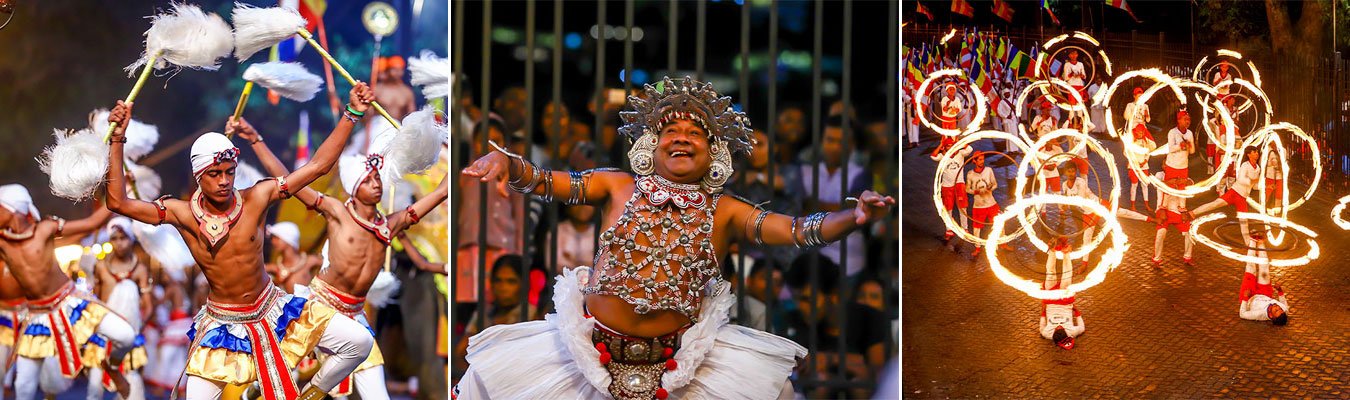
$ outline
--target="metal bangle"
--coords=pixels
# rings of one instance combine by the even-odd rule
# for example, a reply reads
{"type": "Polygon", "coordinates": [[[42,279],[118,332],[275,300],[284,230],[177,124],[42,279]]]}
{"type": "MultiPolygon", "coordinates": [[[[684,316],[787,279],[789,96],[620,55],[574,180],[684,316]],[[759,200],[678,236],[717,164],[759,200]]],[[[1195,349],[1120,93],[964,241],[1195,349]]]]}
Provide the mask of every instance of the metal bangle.
{"type": "Polygon", "coordinates": [[[544,186],[544,192],[541,199],[546,203],[550,203],[553,202],[554,198],[552,171],[547,169],[543,169],[543,176],[540,180],[544,186]]]}
{"type": "Polygon", "coordinates": [[[791,229],[791,238],[792,242],[795,247],[800,249],[803,246],[799,243],[797,235],[797,225],[799,217],[793,217],[792,221],[790,225],[791,229]]]}
{"type": "Polygon", "coordinates": [[[826,243],[821,236],[822,227],[826,214],[822,212],[818,212],[809,216],[805,227],[804,228],[804,238],[808,247],[817,247],[822,246],[826,243]]]}
{"type": "Polygon", "coordinates": [[[762,235],[762,223],[769,213],[767,210],[762,210],[760,214],[756,217],[755,226],[755,239],[756,243],[760,246],[764,246],[762,235]]]}

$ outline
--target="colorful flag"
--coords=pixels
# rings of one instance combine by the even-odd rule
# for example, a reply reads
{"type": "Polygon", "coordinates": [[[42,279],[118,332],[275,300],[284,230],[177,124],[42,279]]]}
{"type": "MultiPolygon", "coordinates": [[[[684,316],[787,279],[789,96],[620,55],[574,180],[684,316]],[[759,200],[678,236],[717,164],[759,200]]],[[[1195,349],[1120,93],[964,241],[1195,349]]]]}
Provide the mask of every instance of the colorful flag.
{"type": "Polygon", "coordinates": [[[963,15],[969,18],[973,18],[974,8],[967,0],[952,0],[951,12],[958,14],[963,15]]]}
{"type": "Polygon", "coordinates": [[[993,12],[999,17],[1010,23],[1012,22],[1012,18],[1015,11],[1005,0],[994,0],[993,12]]]}
{"type": "Polygon", "coordinates": [[[1041,0],[1041,7],[1050,17],[1052,21],[1056,25],[1060,25],[1061,23],[1050,8],[1049,0],[1041,0]]]}
{"type": "Polygon", "coordinates": [[[298,169],[309,162],[310,158],[309,133],[309,120],[307,111],[301,109],[299,117],[299,128],[297,132],[296,155],[294,169],[298,169]]]}
{"type": "Polygon", "coordinates": [[[1050,64],[1049,68],[1049,72],[1051,77],[1058,77],[1063,64],[1060,60],[1054,59],[1050,64]]]}
{"type": "Polygon", "coordinates": [[[1110,6],[1124,10],[1137,23],[1142,23],[1135,15],[1125,0],[1105,0],[1106,4],[1110,6]]]}
{"type": "Polygon", "coordinates": [[[930,10],[923,5],[923,4],[916,1],[916,12],[925,16],[931,21],[933,21],[934,17],[930,10]]]}
{"type": "Polygon", "coordinates": [[[1000,39],[999,44],[994,54],[993,53],[994,58],[1000,62],[1006,62],[1008,48],[1008,44],[1005,39],[1000,39]]]}
{"type": "Polygon", "coordinates": [[[1030,65],[1032,61],[1024,52],[1018,51],[1011,59],[1008,65],[1010,70],[1015,71],[1015,76],[1021,77],[1026,76],[1030,65]]]}
{"type": "Polygon", "coordinates": [[[907,68],[907,77],[912,83],[916,85],[922,82],[925,78],[924,74],[918,67],[915,63],[911,62],[907,68]]]}
{"type": "Polygon", "coordinates": [[[973,54],[970,48],[963,42],[958,61],[960,66],[963,68],[970,68],[973,58],[973,54]]]}
{"type": "Polygon", "coordinates": [[[1033,47],[1031,52],[1028,57],[1029,67],[1025,71],[1022,76],[1029,79],[1034,79],[1040,66],[1037,62],[1037,58],[1039,54],[1038,44],[1033,47]]]}

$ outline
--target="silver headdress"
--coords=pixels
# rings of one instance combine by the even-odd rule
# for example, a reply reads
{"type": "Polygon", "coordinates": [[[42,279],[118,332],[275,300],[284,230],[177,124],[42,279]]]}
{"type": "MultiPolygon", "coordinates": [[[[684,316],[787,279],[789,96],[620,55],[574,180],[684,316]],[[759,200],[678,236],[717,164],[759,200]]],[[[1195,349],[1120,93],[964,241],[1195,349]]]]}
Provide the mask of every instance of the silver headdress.
{"type": "Polygon", "coordinates": [[[732,99],[727,96],[719,96],[710,83],[696,81],[687,76],[677,83],[668,76],[655,85],[647,84],[642,96],[629,96],[628,101],[634,110],[619,112],[624,124],[618,131],[636,143],[644,133],[657,133],[666,124],[676,119],[686,119],[694,121],[706,130],[712,139],[725,143],[731,152],[749,154],[754,141],[752,130],[744,113],[735,110],[731,107],[732,99]]]}

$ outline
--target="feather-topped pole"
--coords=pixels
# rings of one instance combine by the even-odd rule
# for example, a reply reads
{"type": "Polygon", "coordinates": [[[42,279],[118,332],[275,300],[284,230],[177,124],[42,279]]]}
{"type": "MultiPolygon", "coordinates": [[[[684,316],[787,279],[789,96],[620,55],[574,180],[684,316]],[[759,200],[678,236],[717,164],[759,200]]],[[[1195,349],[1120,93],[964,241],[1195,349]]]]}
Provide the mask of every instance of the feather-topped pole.
{"type": "MultiPolygon", "coordinates": [[[[229,27],[218,15],[205,13],[195,6],[178,3],[170,13],[152,16],[152,27],[145,32],[145,49],[140,59],[127,67],[128,75],[132,77],[138,67],[141,71],[139,77],[124,101],[133,102],[154,68],[166,68],[168,64],[199,69],[214,70],[219,67],[218,60],[229,55],[233,47],[233,38],[229,27]]],[[[104,134],[105,143],[115,128],[115,124],[109,124],[109,128],[104,134]]]]}
{"type": "MultiPolygon", "coordinates": [[[[132,119],[126,130],[126,137],[127,141],[124,145],[124,157],[135,162],[151,152],[158,141],[160,136],[156,126],[144,123],[138,120],[132,119]]],[[[98,109],[91,112],[90,117],[90,128],[97,132],[108,132],[110,128],[108,120],[110,112],[106,109],[98,109]]]]}
{"type": "Polygon", "coordinates": [[[213,13],[206,13],[196,6],[180,3],[175,3],[171,12],[154,16],[151,28],[145,32],[145,50],[140,59],[126,68],[130,76],[134,76],[137,69],[146,65],[152,65],[156,69],[168,68],[170,64],[181,67],[208,70],[215,70],[219,68],[219,60],[229,56],[233,48],[233,36],[230,28],[221,17],[213,13]]]}
{"type": "Polygon", "coordinates": [[[389,169],[396,177],[408,174],[417,174],[425,171],[438,161],[442,146],[447,137],[448,131],[447,125],[436,122],[435,109],[428,106],[405,117],[401,127],[381,153],[389,169]]]}
{"type": "Polygon", "coordinates": [[[392,273],[388,271],[380,271],[373,282],[366,296],[367,303],[376,308],[383,308],[391,303],[393,296],[400,287],[400,283],[392,273]]]}
{"type": "Polygon", "coordinates": [[[450,89],[450,78],[452,71],[452,67],[448,59],[437,57],[432,50],[423,50],[419,57],[409,58],[408,63],[408,69],[411,75],[411,84],[422,88],[423,95],[429,99],[433,98],[448,97],[450,89]]]}
{"type": "Polygon", "coordinates": [[[242,77],[248,81],[274,91],[281,96],[299,102],[311,101],[324,83],[322,78],[306,70],[301,64],[292,62],[269,62],[249,65],[242,77]]]}
{"type": "Polygon", "coordinates": [[[76,131],[57,129],[54,133],[56,144],[46,148],[37,160],[42,171],[50,175],[50,186],[52,193],[58,196],[78,202],[91,197],[99,185],[104,181],[107,171],[109,146],[98,134],[88,128],[76,131]]]}
{"type": "Polygon", "coordinates": [[[234,23],[235,58],[241,63],[259,51],[272,46],[294,35],[299,31],[304,29],[307,21],[295,10],[282,7],[260,8],[241,3],[236,3],[231,15],[234,23]]]}
{"type": "Polygon", "coordinates": [[[162,179],[154,170],[148,167],[132,163],[125,164],[135,181],[135,185],[132,189],[140,199],[149,201],[160,197],[162,189],[162,179]]]}
{"type": "Polygon", "coordinates": [[[255,83],[265,88],[275,91],[281,96],[299,102],[305,102],[311,100],[318,91],[323,83],[322,78],[309,72],[300,63],[280,62],[269,62],[249,65],[242,76],[247,82],[242,92],[233,115],[234,120],[240,116],[246,104],[255,83]]]}
{"type": "Polygon", "coordinates": [[[234,184],[234,188],[237,190],[243,190],[253,186],[259,181],[267,177],[260,172],[260,171],[248,164],[241,161],[236,164],[236,170],[234,184]]]}
{"type": "MultiPolygon", "coordinates": [[[[237,3],[233,17],[236,28],[235,39],[238,44],[235,58],[242,60],[264,48],[273,46],[295,34],[299,34],[304,39],[344,78],[354,86],[357,82],[319,43],[314,40],[312,35],[305,27],[305,20],[294,10],[281,7],[258,8],[237,3]]],[[[377,102],[372,102],[372,107],[393,125],[397,127],[399,123],[377,102]]]]}

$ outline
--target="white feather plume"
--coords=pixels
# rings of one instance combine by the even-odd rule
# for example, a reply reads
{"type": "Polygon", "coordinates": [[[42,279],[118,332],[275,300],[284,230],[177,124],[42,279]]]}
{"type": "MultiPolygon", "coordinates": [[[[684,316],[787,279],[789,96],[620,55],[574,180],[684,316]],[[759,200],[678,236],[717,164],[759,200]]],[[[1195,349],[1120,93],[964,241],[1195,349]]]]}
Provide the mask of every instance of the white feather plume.
{"type": "Polygon", "coordinates": [[[133,228],[139,244],[145,249],[147,253],[157,261],[180,282],[185,281],[185,269],[192,267],[196,263],[187,245],[183,240],[180,234],[172,225],[164,224],[156,226],[138,222],[133,222],[133,228]]]}
{"type": "Polygon", "coordinates": [[[241,63],[254,54],[261,50],[275,45],[292,36],[305,27],[307,21],[295,10],[282,7],[260,8],[241,3],[236,3],[232,16],[235,28],[234,36],[235,46],[235,58],[241,63]]]}
{"type": "Polygon", "coordinates": [[[162,178],[151,168],[133,163],[126,164],[135,178],[136,185],[136,189],[139,193],[141,200],[151,201],[158,198],[162,193],[162,178]]]}
{"type": "Polygon", "coordinates": [[[383,308],[391,303],[392,298],[399,288],[401,284],[391,272],[381,270],[377,275],[366,296],[366,303],[378,308],[383,308]]]}
{"type": "Polygon", "coordinates": [[[243,190],[253,186],[259,181],[267,177],[260,172],[260,171],[248,164],[241,161],[237,163],[235,174],[234,186],[236,190],[243,190]]]}
{"type": "Polygon", "coordinates": [[[437,57],[432,50],[423,50],[419,57],[409,58],[408,67],[411,77],[411,84],[422,88],[423,95],[427,98],[433,98],[448,97],[450,89],[450,79],[452,72],[452,67],[448,59],[437,57]]]}
{"type": "Polygon", "coordinates": [[[50,175],[50,185],[52,193],[58,196],[78,202],[91,197],[96,189],[104,182],[107,173],[109,145],[103,141],[103,135],[92,130],[67,131],[57,129],[54,133],[56,144],[46,148],[37,160],[42,171],[50,175]]]}
{"type": "Polygon", "coordinates": [[[182,3],[174,3],[172,12],[152,16],[152,27],[145,32],[145,50],[140,59],[126,68],[129,76],[135,76],[153,54],[161,54],[155,64],[155,69],[165,69],[171,64],[181,67],[208,70],[215,70],[219,68],[219,59],[229,56],[234,46],[234,39],[230,28],[221,17],[213,13],[206,13],[196,6],[182,3]]]}
{"type": "Polygon", "coordinates": [[[439,161],[441,146],[445,141],[448,131],[447,125],[437,122],[434,108],[427,106],[420,110],[411,113],[403,119],[401,128],[390,140],[387,146],[383,150],[384,157],[390,171],[397,176],[408,174],[418,174],[425,171],[439,161]]]}
{"type": "Polygon", "coordinates": [[[324,82],[322,78],[306,70],[301,64],[292,62],[269,62],[265,63],[256,63],[249,66],[242,75],[244,79],[276,92],[281,96],[299,102],[305,102],[311,100],[320,89],[324,82]]]}
{"type": "MultiPolygon", "coordinates": [[[[132,119],[125,133],[127,142],[123,145],[124,157],[133,161],[137,161],[152,151],[157,144],[160,136],[156,126],[132,119]]],[[[90,127],[95,133],[106,134],[109,128],[109,111],[105,109],[98,109],[91,112],[90,117],[90,127]]]]}

